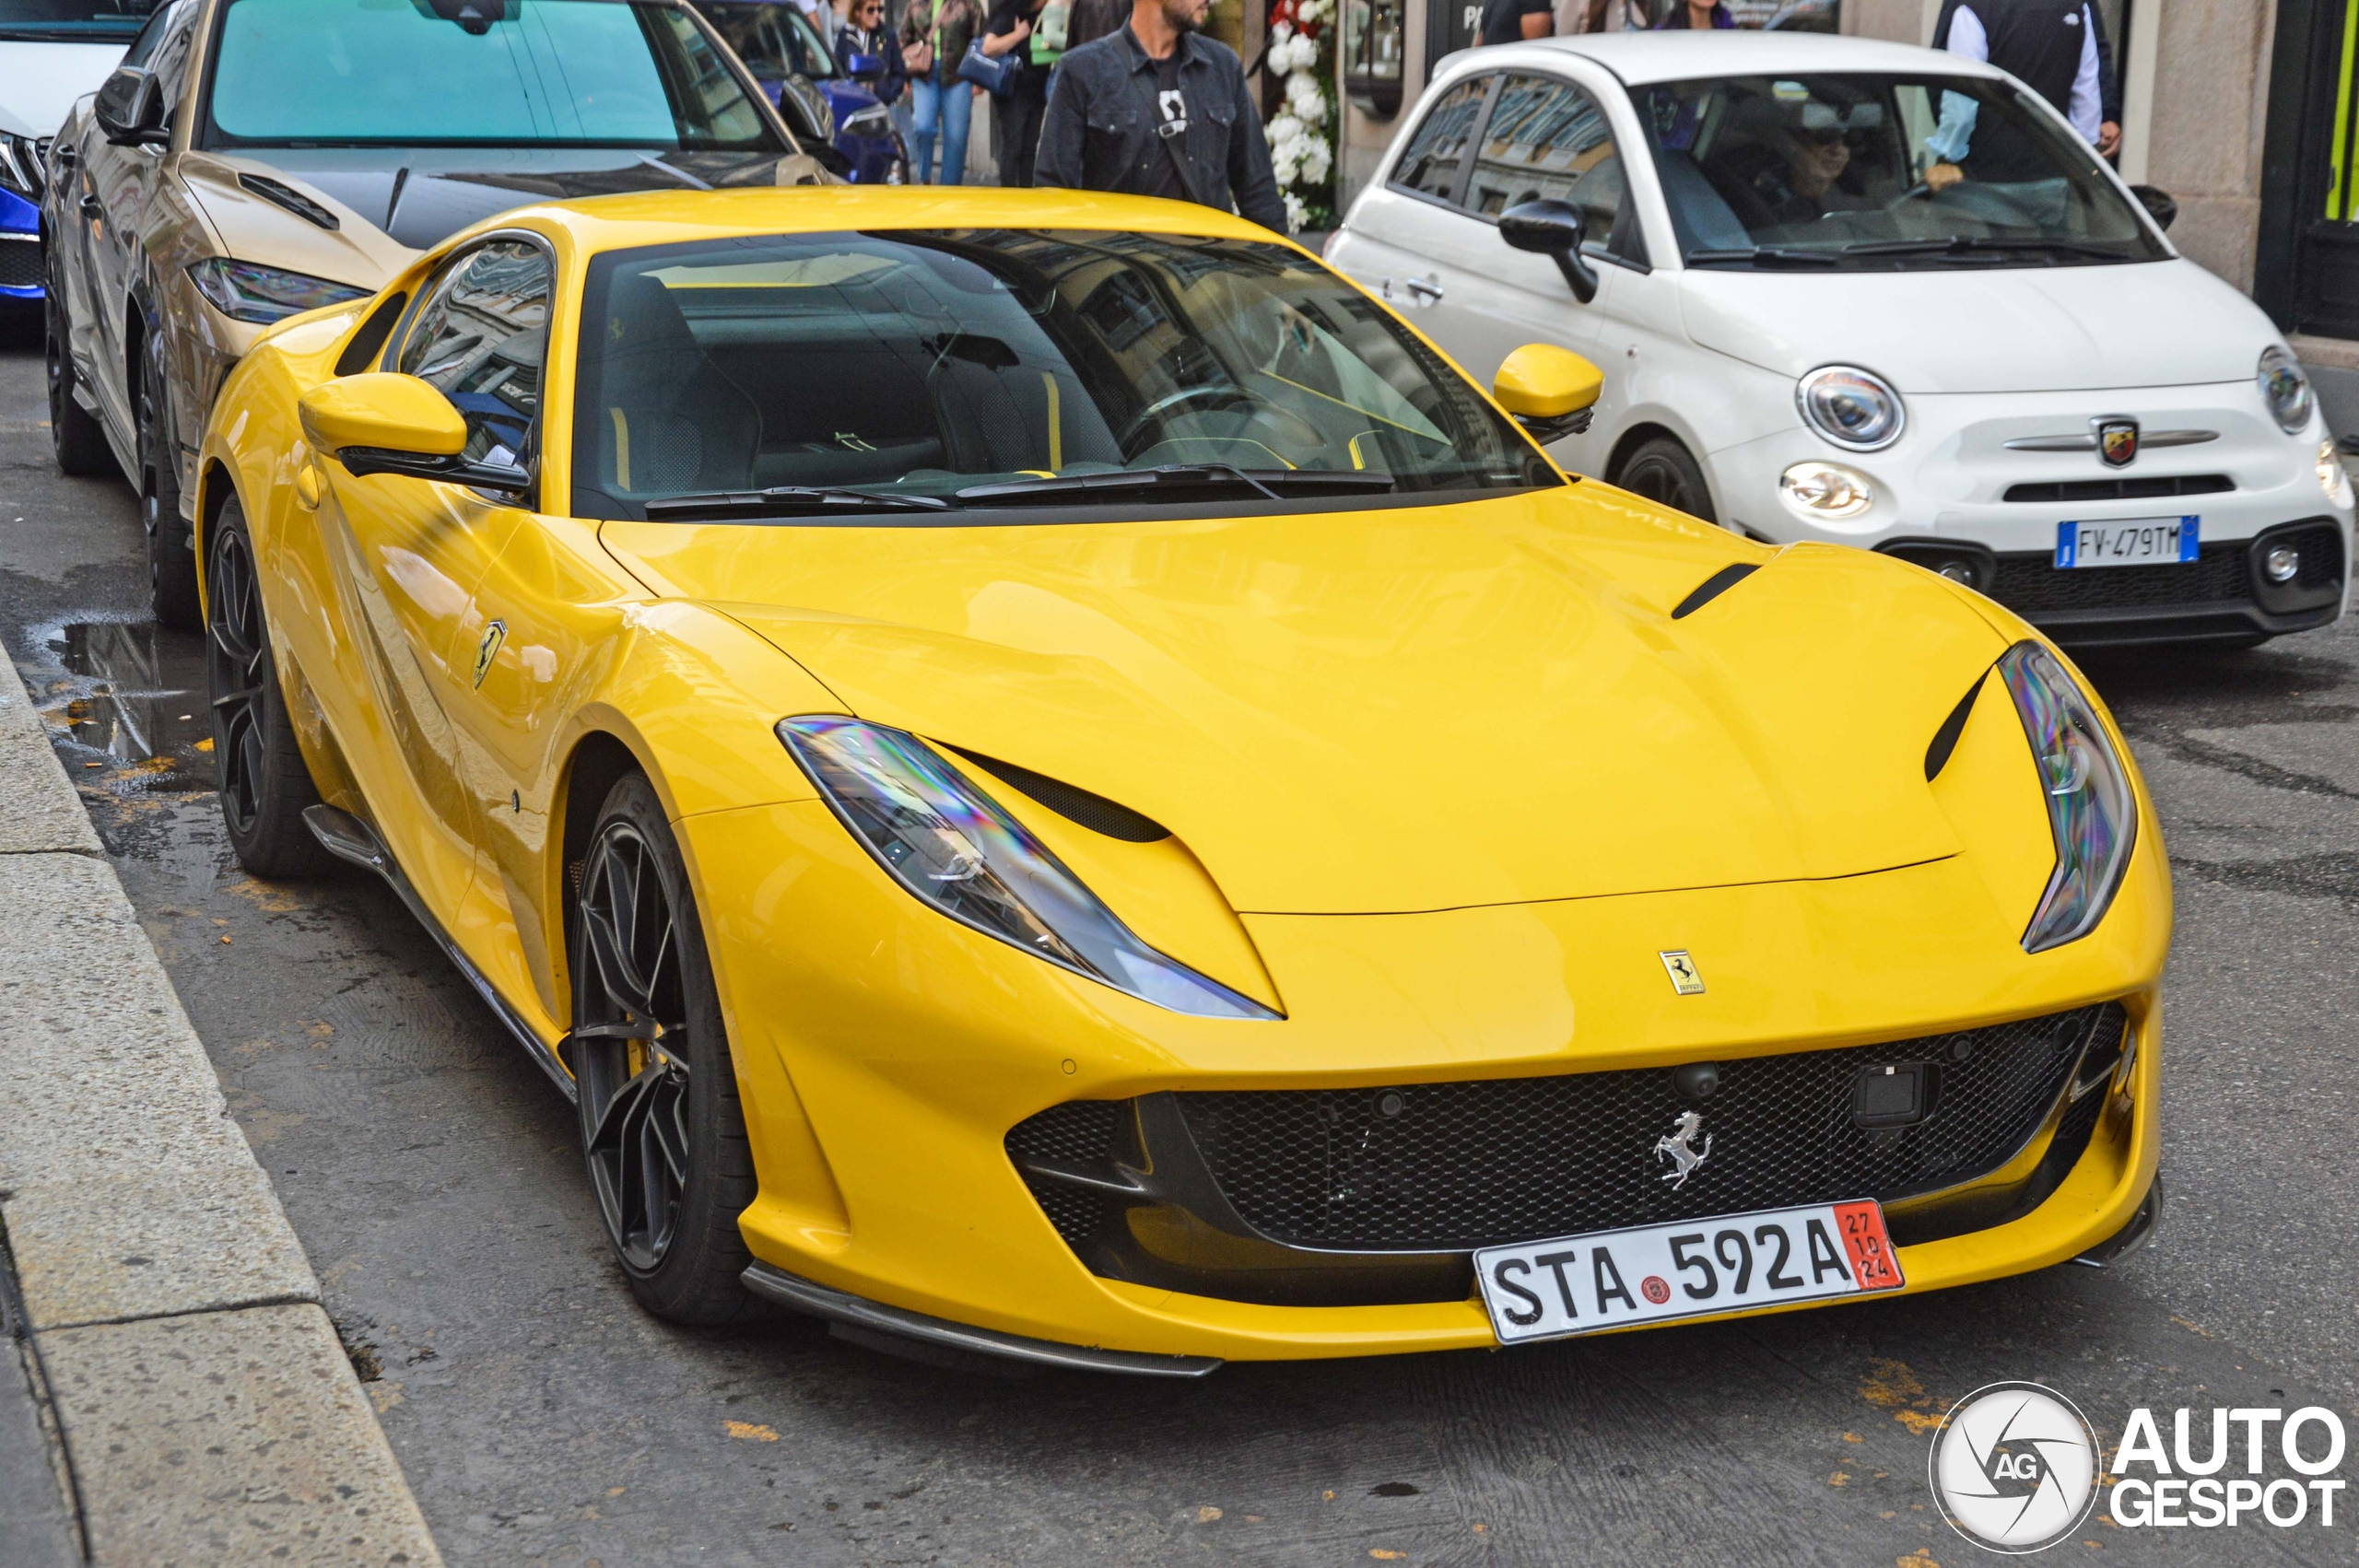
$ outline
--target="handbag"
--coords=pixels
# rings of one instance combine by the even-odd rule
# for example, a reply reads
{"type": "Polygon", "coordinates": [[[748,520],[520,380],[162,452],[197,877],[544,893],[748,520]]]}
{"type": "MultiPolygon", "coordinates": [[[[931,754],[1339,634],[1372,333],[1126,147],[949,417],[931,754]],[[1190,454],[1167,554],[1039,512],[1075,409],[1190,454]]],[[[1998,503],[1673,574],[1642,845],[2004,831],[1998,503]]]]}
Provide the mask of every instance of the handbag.
{"type": "Polygon", "coordinates": [[[1006,96],[1012,89],[1018,61],[1017,52],[1013,50],[1003,55],[993,56],[985,53],[981,38],[977,38],[969,45],[957,68],[957,78],[980,88],[996,96],[1006,96]]]}

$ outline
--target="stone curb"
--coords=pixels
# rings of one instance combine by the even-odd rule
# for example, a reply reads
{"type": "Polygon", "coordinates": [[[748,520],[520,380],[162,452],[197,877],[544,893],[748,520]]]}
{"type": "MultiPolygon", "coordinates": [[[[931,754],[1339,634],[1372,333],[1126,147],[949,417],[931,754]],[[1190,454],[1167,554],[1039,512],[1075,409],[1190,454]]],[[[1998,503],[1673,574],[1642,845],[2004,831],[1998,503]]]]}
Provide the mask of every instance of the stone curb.
{"type": "Polygon", "coordinates": [[[228,1111],[218,1081],[21,685],[0,683],[0,1060],[11,1063],[9,1110],[0,1117],[0,1214],[49,1398],[79,1489],[91,1561],[104,1568],[228,1568],[263,1562],[432,1568],[441,1560],[321,1303],[320,1286],[268,1180],[228,1111]]]}

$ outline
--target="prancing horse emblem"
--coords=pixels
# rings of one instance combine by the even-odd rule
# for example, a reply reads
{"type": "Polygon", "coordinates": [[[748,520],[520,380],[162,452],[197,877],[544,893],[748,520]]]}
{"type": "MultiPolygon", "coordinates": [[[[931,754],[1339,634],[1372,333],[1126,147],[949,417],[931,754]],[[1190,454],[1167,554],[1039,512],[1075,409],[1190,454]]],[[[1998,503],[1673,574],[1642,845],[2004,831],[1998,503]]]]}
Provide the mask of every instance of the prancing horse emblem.
{"type": "Polygon", "coordinates": [[[1700,1113],[1690,1111],[1681,1114],[1672,1132],[1659,1139],[1652,1150],[1658,1160],[1667,1157],[1672,1162],[1674,1169],[1661,1174],[1661,1179],[1671,1182],[1674,1191],[1679,1190],[1688,1176],[1708,1158],[1711,1143],[1711,1135],[1705,1134],[1701,1149],[1696,1148],[1692,1142],[1701,1130],[1700,1113]]]}
{"type": "Polygon", "coordinates": [[[486,677],[497,654],[504,642],[508,631],[502,620],[493,620],[488,623],[478,648],[474,668],[474,685],[479,688],[486,677]]]}

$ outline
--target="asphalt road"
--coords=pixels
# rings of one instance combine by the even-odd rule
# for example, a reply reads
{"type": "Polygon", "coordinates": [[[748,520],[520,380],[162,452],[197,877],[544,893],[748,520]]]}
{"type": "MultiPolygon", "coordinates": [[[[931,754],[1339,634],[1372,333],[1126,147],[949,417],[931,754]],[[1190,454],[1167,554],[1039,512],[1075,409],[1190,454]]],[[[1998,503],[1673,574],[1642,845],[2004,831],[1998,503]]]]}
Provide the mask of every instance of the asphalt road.
{"type": "MultiPolygon", "coordinates": [[[[1946,1528],[1927,1495],[1925,1433],[1946,1402],[1993,1380],[2037,1379],[2077,1399],[2109,1442],[2139,1406],[2296,1405],[2359,1403],[2359,1187],[2345,1132],[2359,1104],[2351,1020],[2359,1005],[2359,622],[2236,654],[2109,661],[2093,672],[2131,734],[2165,817],[2178,885],[2178,933],[2168,983],[2165,1164],[2173,1200],[2156,1241],[2118,1271],[2071,1268],[1923,1298],[1522,1350],[1299,1365],[1238,1366],[1184,1388],[1062,1375],[1016,1383],[924,1369],[843,1345],[794,1318],[725,1334],[678,1330],[640,1314],[611,1267],[579,1161],[570,1113],[382,887],[356,874],[301,885],[253,882],[230,859],[209,791],[197,643],[146,626],[139,531],[125,486],[57,478],[48,462],[38,358],[21,340],[0,357],[0,638],[59,720],[58,745],[311,1257],[420,1503],[452,1564],[1367,1562],[1962,1564],[1982,1555],[1946,1528]]],[[[2130,1531],[2097,1519],[2048,1562],[2349,1563],[2359,1522],[2332,1528],[2130,1531]]]]}

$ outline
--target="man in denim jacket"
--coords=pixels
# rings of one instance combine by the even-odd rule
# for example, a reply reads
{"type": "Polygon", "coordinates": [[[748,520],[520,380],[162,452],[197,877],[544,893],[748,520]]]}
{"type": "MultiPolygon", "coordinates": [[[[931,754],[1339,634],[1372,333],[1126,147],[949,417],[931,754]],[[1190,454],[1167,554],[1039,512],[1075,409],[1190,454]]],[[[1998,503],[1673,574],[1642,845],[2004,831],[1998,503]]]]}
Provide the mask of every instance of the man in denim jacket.
{"type": "Polygon", "coordinates": [[[1039,184],[1191,200],[1239,214],[1281,234],[1287,228],[1285,207],[1274,182],[1262,126],[1235,53],[1197,31],[1210,0],[1135,0],[1128,25],[1064,55],[1052,83],[1035,174],[1039,184]]]}

